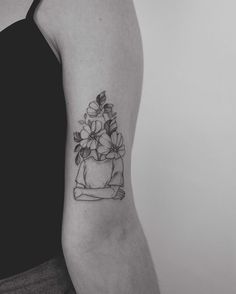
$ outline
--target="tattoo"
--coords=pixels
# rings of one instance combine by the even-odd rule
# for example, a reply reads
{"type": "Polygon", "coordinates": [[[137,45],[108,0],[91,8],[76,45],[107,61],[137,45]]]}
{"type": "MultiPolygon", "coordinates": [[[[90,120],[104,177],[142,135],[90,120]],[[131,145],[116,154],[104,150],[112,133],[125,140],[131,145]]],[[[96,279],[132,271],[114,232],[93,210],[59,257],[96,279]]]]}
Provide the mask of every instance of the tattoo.
{"type": "Polygon", "coordinates": [[[83,119],[79,121],[80,130],[74,133],[74,140],[76,144],[74,151],[76,152],[75,162],[78,167],[77,175],[75,180],[76,184],[74,191],[74,199],[78,201],[99,201],[105,199],[121,200],[125,197],[125,193],[122,187],[124,187],[124,169],[123,158],[125,154],[125,148],[122,134],[118,132],[117,122],[116,120],[117,114],[113,110],[113,104],[106,103],[107,98],[105,90],[97,96],[95,101],[90,102],[83,119]]]}

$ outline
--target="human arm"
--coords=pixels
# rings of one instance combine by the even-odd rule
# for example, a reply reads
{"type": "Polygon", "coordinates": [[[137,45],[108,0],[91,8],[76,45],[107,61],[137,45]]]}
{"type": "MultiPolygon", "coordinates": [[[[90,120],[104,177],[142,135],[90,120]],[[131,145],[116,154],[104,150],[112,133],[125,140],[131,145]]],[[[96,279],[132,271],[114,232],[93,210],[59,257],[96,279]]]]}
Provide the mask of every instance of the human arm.
{"type": "MultiPolygon", "coordinates": [[[[131,153],[135,126],[141,90],[142,78],[142,55],[139,34],[132,2],[119,0],[81,1],[70,0],[70,1],[56,1],[55,5],[59,5],[56,26],[51,17],[50,29],[62,62],[64,86],[68,117],[68,129],[66,159],[66,182],[62,242],[68,269],[77,293],[84,294],[121,294],[159,294],[155,272],[146,241],[135,210],[131,182],[131,153]],[[100,93],[105,90],[110,103],[114,104],[117,114],[117,120],[118,130],[123,136],[126,152],[123,158],[124,164],[124,188],[126,195],[122,201],[116,201],[104,199],[100,201],[75,201],[73,194],[78,166],[75,162],[75,142],[72,134],[78,131],[79,126],[78,121],[82,119],[89,104],[100,93]]],[[[100,181],[103,182],[109,165],[96,172],[90,180],[96,183],[100,181]]],[[[78,145],[85,146],[78,137],[78,145]]],[[[103,146],[101,139],[99,147],[103,146]]],[[[40,21],[44,21],[43,15],[40,21]]],[[[100,150],[101,154],[106,150],[100,150]]],[[[104,153],[106,157],[108,153],[104,153]]]]}
{"type": "Polygon", "coordinates": [[[111,199],[122,200],[125,196],[124,197],[125,193],[119,186],[113,186],[109,187],[103,188],[92,189],[77,187],[74,190],[74,196],[75,200],[80,201],[92,201],[104,199],[111,199]]]}

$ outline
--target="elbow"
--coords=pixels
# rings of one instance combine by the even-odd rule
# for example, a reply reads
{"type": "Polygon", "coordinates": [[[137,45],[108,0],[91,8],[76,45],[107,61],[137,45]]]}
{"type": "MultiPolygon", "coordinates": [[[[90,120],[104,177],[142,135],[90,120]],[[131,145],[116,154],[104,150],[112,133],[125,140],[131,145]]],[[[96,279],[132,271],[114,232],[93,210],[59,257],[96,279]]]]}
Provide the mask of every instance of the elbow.
{"type": "Polygon", "coordinates": [[[129,217],[125,217],[114,215],[110,218],[105,217],[101,218],[98,222],[90,222],[83,226],[79,229],[75,230],[65,230],[63,234],[62,242],[63,250],[65,256],[71,256],[80,255],[86,253],[92,254],[93,253],[101,252],[102,249],[107,250],[107,248],[115,247],[119,248],[126,244],[131,237],[138,232],[141,227],[136,217],[137,216],[129,217]]]}

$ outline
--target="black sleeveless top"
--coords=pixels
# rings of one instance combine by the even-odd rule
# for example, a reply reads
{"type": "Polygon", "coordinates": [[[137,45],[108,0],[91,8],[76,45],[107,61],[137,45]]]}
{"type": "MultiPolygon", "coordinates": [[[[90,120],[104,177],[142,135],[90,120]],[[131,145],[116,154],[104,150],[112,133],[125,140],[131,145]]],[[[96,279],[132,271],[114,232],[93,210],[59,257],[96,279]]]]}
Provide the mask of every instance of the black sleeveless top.
{"type": "Polygon", "coordinates": [[[61,226],[64,191],[64,171],[66,124],[66,117],[65,102],[62,84],[62,73],[60,64],[33,19],[34,12],[40,1],[35,0],[32,5],[25,19],[16,22],[0,32],[0,95],[1,99],[0,114],[0,168],[1,172],[0,181],[1,192],[0,199],[0,280],[38,265],[61,253],[61,226]]]}

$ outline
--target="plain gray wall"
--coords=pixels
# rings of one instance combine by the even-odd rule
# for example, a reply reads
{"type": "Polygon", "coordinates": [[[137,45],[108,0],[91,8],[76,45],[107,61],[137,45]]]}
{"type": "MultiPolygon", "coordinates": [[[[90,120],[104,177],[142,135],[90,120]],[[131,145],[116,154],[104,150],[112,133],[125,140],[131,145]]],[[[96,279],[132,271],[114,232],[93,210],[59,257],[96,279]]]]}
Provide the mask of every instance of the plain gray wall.
{"type": "Polygon", "coordinates": [[[136,7],[144,42],[145,66],[144,88],[134,147],[133,162],[133,182],[137,208],[150,245],[163,294],[236,294],[236,288],[236,179],[236,36],[236,2],[227,0],[222,1],[214,0],[135,0],[136,7]]]}

